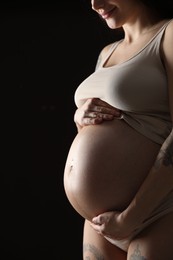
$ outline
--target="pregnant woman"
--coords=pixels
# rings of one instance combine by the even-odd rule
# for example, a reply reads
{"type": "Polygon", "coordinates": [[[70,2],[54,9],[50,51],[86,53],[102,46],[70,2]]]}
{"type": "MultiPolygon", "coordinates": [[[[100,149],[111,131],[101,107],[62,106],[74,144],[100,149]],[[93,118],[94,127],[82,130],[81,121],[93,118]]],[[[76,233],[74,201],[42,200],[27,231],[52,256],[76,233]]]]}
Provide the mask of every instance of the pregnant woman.
{"type": "Polygon", "coordinates": [[[83,239],[83,259],[98,260],[173,260],[172,240],[173,236],[173,123],[173,19],[173,8],[169,5],[170,1],[158,1],[126,0],[91,0],[92,9],[96,11],[111,29],[122,28],[124,32],[123,39],[110,44],[104,48],[100,53],[95,71],[79,85],[75,93],[75,101],[77,108],[74,117],[78,132],[70,148],[64,171],[64,188],[69,201],[75,209],[85,220],[83,239]]]}

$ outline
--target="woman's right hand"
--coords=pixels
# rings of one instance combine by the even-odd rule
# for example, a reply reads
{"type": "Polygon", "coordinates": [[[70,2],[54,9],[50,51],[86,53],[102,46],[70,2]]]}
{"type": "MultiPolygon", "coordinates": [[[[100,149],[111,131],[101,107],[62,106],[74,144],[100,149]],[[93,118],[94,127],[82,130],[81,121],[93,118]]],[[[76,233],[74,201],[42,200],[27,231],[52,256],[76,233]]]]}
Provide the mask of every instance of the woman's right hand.
{"type": "Polygon", "coordinates": [[[87,99],[85,103],[75,111],[74,118],[74,122],[75,122],[78,129],[79,130],[80,130],[85,126],[90,125],[94,125],[102,123],[104,121],[109,121],[114,119],[115,118],[121,118],[121,111],[118,109],[110,105],[106,102],[98,98],[89,98],[91,99],[87,99]]]}

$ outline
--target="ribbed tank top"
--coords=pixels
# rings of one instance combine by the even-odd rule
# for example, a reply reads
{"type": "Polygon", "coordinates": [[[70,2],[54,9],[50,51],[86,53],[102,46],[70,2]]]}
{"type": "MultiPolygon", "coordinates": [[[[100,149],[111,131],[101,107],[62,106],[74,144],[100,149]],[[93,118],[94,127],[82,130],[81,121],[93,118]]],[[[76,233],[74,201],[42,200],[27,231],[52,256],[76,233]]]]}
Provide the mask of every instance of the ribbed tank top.
{"type": "Polygon", "coordinates": [[[105,62],[121,41],[113,43],[111,48],[107,56],[97,70],[95,71],[80,84],[76,90],[74,97],[76,106],[78,107],[83,104],[87,98],[97,97],[105,101],[115,107],[123,111],[123,118],[128,124],[139,132],[158,144],[162,144],[171,131],[172,125],[168,97],[168,85],[166,72],[160,57],[160,49],[161,41],[167,26],[172,19],[170,21],[166,22],[148,43],[136,54],[125,62],[109,67],[102,67],[105,62]]]}

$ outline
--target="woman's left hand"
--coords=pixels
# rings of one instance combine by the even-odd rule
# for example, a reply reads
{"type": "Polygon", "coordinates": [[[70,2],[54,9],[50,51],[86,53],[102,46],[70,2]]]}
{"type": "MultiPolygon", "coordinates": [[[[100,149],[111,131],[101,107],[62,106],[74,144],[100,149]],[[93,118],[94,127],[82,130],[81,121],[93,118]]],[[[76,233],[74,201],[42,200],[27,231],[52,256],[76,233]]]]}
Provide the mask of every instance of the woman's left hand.
{"type": "Polygon", "coordinates": [[[128,223],[128,222],[123,220],[123,216],[122,212],[114,211],[110,211],[112,212],[106,212],[97,216],[98,217],[94,217],[90,223],[93,229],[98,233],[104,236],[105,236],[119,240],[123,239],[131,235],[135,229],[132,223],[128,223]]]}

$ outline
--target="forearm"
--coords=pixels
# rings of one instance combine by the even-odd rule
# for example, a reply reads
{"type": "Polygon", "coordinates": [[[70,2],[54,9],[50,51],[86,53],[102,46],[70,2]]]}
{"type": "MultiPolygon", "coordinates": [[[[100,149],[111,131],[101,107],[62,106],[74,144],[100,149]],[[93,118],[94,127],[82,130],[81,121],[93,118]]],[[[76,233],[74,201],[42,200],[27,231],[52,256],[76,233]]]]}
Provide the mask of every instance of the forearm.
{"type": "Polygon", "coordinates": [[[171,191],[173,191],[173,130],[162,146],[159,152],[154,165],[134,198],[126,210],[121,214],[125,220],[127,218],[133,222],[133,220],[137,220],[138,224],[141,224],[152,212],[160,203],[165,196],[171,191]]]}

